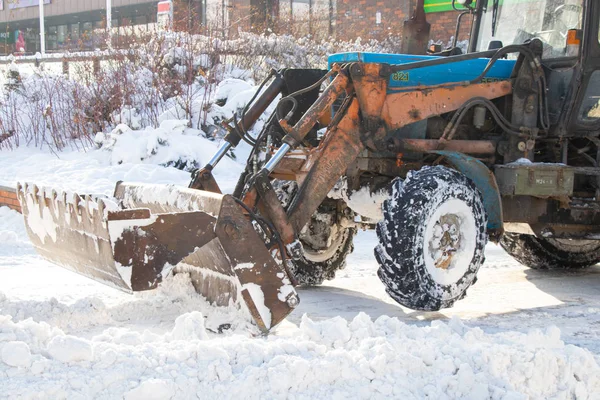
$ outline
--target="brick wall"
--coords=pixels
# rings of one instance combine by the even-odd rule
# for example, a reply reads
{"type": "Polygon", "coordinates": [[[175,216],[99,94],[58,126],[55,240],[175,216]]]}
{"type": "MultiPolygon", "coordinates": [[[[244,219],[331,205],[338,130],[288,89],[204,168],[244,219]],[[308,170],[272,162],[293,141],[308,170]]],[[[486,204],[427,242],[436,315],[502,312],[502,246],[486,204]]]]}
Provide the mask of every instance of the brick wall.
{"type": "MultiPolygon", "coordinates": [[[[389,35],[396,36],[401,36],[404,21],[410,18],[413,12],[409,1],[389,0],[338,0],[337,6],[336,37],[340,39],[353,39],[359,36],[364,39],[379,38],[389,35]],[[377,13],[380,13],[380,20],[377,19],[377,13]]],[[[459,13],[455,11],[433,12],[426,15],[427,20],[431,25],[431,31],[430,38],[435,41],[448,42],[455,33],[456,23],[459,13]]],[[[472,19],[469,15],[462,18],[459,40],[469,40],[472,19]]]]}
{"type": "MultiPolygon", "coordinates": [[[[431,26],[431,30],[430,37],[435,41],[441,40],[444,44],[450,40],[450,38],[454,36],[456,28],[456,24],[459,13],[454,11],[445,12],[427,13],[427,19],[431,26]]],[[[462,41],[470,39],[470,32],[472,24],[472,16],[465,15],[462,19],[459,33],[458,40],[462,41]]]]}
{"type": "MultiPolygon", "coordinates": [[[[229,9],[228,17],[230,29],[229,33],[235,36],[238,30],[252,30],[252,17],[253,11],[249,0],[235,0],[231,1],[229,9]]],[[[259,28],[264,30],[264,25],[259,28]]]]}
{"type": "Polygon", "coordinates": [[[19,212],[21,211],[18,199],[16,193],[15,189],[8,187],[0,186],[0,206],[6,206],[10,208],[19,212]]]}
{"type": "MultiPolygon", "coordinates": [[[[353,40],[359,37],[365,40],[374,39],[381,39],[389,36],[401,38],[404,21],[410,18],[413,12],[414,1],[404,0],[337,0],[336,4],[334,35],[337,40],[353,40]]],[[[269,0],[233,0],[230,4],[228,18],[233,36],[238,29],[264,31],[265,23],[260,23],[257,18],[256,5],[260,3],[262,9],[269,0]]],[[[459,13],[455,11],[427,13],[427,19],[431,26],[431,39],[437,41],[448,42],[455,32],[456,23],[459,13]]],[[[313,0],[314,10],[312,16],[313,35],[323,38],[328,36],[328,1],[313,0]]],[[[298,28],[300,24],[289,20],[289,7],[278,3],[279,7],[274,5],[270,8],[274,14],[279,12],[280,24],[274,23],[274,30],[283,33],[298,28]]],[[[464,16],[458,40],[469,39],[472,20],[470,16],[464,16]]],[[[293,18],[302,18],[296,14],[293,18]]]]}
{"type": "Polygon", "coordinates": [[[365,39],[375,38],[379,39],[386,36],[401,36],[403,23],[410,14],[409,1],[387,0],[337,0],[336,38],[341,40],[354,39],[358,37],[365,39]]]}

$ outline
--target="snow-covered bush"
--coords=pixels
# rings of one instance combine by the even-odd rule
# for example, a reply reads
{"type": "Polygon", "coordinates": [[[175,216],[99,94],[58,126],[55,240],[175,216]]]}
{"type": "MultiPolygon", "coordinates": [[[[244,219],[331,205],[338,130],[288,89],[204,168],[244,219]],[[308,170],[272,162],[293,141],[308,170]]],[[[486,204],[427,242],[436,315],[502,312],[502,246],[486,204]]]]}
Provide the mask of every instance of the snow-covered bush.
{"type": "MultiPolygon", "coordinates": [[[[41,71],[37,74],[24,78],[19,74],[19,80],[12,80],[10,85],[6,85],[0,93],[0,146],[15,147],[24,144],[38,147],[47,146],[55,150],[60,150],[68,144],[74,146],[89,140],[89,136],[92,126],[86,117],[86,108],[89,103],[89,94],[85,87],[78,82],[67,78],[61,75],[48,74],[41,71]]],[[[16,76],[17,67],[13,65],[9,71],[13,71],[12,78],[16,76]]]]}
{"type": "Polygon", "coordinates": [[[98,133],[94,139],[97,146],[103,150],[111,151],[111,164],[116,165],[124,163],[149,163],[167,166],[172,166],[182,170],[191,171],[199,167],[197,160],[206,158],[205,150],[207,146],[206,141],[201,132],[187,127],[187,121],[168,120],[163,122],[158,128],[150,128],[142,130],[133,130],[128,126],[123,124],[119,125],[109,133],[98,133]]]}
{"type": "Polygon", "coordinates": [[[375,41],[363,42],[359,39],[351,42],[295,37],[291,35],[263,35],[240,32],[237,38],[226,40],[213,36],[192,35],[185,33],[162,33],[150,32],[129,41],[127,49],[109,49],[92,53],[62,54],[63,58],[76,60],[86,57],[88,61],[72,63],[71,76],[48,72],[43,65],[29,73],[20,70],[21,65],[12,64],[0,90],[0,147],[14,147],[25,144],[40,147],[48,146],[55,151],[92,142],[97,132],[109,132],[122,123],[135,130],[151,127],[156,128],[167,120],[186,120],[189,128],[202,129],[230,118],[248,102],[254,93],[256,83],[264,78],[272,68],[326,68],[328,55],[336,52],[355,51],[392,52],[398,49],[400,41],[391,37],[381,42],[375,41]]]}

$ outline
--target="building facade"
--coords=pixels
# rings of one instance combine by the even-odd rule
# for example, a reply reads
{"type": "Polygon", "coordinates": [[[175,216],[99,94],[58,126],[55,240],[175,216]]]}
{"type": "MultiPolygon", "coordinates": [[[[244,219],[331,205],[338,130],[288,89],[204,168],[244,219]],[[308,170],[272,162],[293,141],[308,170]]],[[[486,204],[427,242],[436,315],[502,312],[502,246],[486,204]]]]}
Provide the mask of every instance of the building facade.
{"type": "MultiPolygon", "coordinates": [[[[416,0],[173,0],[175,28],[198,32],[215,31],[224,36],[234,36],[241,31],[292,33],[298,36],[309,35],[319,39],[334,38],[338,40],[353,40],[359,37],[365,39],[401,36],[403,23],[413,12],[416,0]]],[[[60,52],[68,49],[89,50],[104,46],[106,42],[106,0],[44,0],[46,52],[60,52]]],[[[32,54],[40,51],[39,0],[0,0],[0,54],[32,54]]],[[[156,26],[158,0],[112,0],[112,34],[118,45],[119,35],[125,28],[148,29],[156,26]]],[[[432,24],[431,39],[447,42],[453,36],[458,15],[447,0],[425,0],[428,21],[432,24]]],[[[470,19],[465,17],[459,37],[461,41],[469,38],[470,19]]]]}
{"type": "MultiPolygon", "coordinates": [[[[334,37],[339,40],[369,39],[373,38],[380,39],[390,36],[397,37],[401,36],[404,21],[412,16],[417,0],[230,0],[228,4],[229,14],[229,28],[234,34],[236,30],[253,30],[269,29],[283,33],[290,31],[295,34],[308,35],[319,38],[334,37]]],[[[434,41],[448,42],[455,33],[456,23],[459,13],[453,9],[451,0],[425,0],[425,7],[428,21],[432,24],[431,37],[434,41]]],[[[458,40],[469,40],[472,18],[463,18],[458,40]]]]}

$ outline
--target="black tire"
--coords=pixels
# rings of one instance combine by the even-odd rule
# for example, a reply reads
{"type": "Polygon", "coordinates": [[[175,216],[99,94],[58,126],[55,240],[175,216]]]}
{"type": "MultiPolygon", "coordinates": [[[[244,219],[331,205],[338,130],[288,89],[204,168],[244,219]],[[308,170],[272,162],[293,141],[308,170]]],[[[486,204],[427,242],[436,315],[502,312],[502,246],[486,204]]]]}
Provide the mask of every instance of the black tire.
{"type": "MultiPolygon", "coordinates": [[[[290,269],[300,285],[320,285],[326,280],[334,279],[336,272],[346,266],[346,257],[353,252],[353,240],[356,233],[356,228],[347,228],[340,226],[336,218],[336,201],[326,199],[314,214],[311,220],[298,236],[303,248],[303,254],[290,265],[290,269]]],[[[296,183],[289,181],[273,181],[274,187],[284,207],[287,208],[297,189],[296,183]]]]}
{"type": "Polygon", "coordinates": [[[409,173],[405,181],[397,179],[391,183],[390,198],[383,203],[384,219],[376,225],[379,243],[374,252],[379,265],[378,275],[390,296],[399,303],[412,309],[427,311],[434,311],[452,306],[454,302],[464,297],[468,288],[476,281],[476,275],[484,259],[484,249],[487,242],[487,219],[481,194],[471,181],[459,172],[438,165],[409,173]],[[442,250],[454,250],[447,253],[442,250]]]}
{"type": "Polygon", "coordinates": [[[500,244],[502,248],[520,263],[532,269],[544,269],[548,270],[557,269],[578,269],[590,267],[600,262],[600,241],[594,240],[576,240],[541,238],[534,235],[521,234],[517,233],[505,233],[501,239],[500,244]]]}
{"type": "Polygon", "coordinates": [[[335,238],[333,238],[329,247],[325,249],[314,249],[307,242],[306,237],[299,237],[303,247],[303,253],[300,258],[296,260],[292,263],[291,270],[300,285],[320,285],[326,280],[330,280],[334,278],[337,271],[345,268],[347,256],[351,254],[354,248],[353,241],[356,232],[356,228],[339,228],[334,225],[331,228],[340,230],[335,238]]]}

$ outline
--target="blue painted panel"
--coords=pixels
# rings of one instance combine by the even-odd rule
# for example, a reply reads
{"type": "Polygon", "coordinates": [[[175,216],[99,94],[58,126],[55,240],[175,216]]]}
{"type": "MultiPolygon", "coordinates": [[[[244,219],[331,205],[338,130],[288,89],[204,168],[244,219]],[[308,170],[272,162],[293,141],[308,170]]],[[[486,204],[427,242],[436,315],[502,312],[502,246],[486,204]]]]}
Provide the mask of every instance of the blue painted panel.
{"type": "MultiPolygon", "coordinates": [[[[389,91],[400,91],[404,88],[422,85],[436,85],[445,83],[470,81],[478,77],[485,68],[490,59],[480,58],[415,69],[396,73],[390,78],[389,91]]],[[[352,52],[348,53],[340,53],[329,56],[328,61],[330,66],[334,63],[360,62],[369,63],[385,63],[393,65],[405,64],[413,62],[438,59],[438,56],[424,56],[395,54],[352,52]]],[[[515,60],[502,60],[497,60],[486,76],[487,81],[505,80],[509,78],[516,62],[515,60]]]]}
{"type": "Polygon", "coordinates": [[[503,228],[503,217],[501,199],[495,178],[492,172],[480,161],[470,156],[456,152],[439,150],[430,152],[444,156],[447,161],[457,170],[462,173],[470,179],[480,191],[483,197],[484,207],[486,211],[488,219],[488,224],[487,228],[489,233],[500,232],[503,228]]]}

